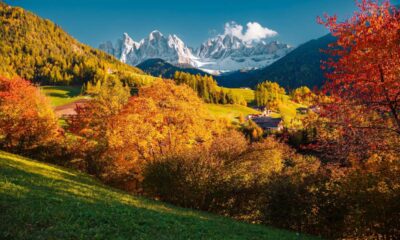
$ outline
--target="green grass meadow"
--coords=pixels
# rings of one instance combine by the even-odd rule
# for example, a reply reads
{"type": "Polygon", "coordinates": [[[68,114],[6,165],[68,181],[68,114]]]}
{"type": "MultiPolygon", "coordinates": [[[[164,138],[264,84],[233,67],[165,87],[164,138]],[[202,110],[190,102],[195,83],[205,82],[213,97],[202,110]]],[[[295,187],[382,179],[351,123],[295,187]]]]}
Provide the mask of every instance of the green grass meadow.
{"type": "Polygon", "coordinates": [[[260,113],[260,112],[252,108],[240,105],[226,104],[228,105],[212,104],[206,104],[208,110],[209,110],[210,114],[216,118],[225,118],[230,120],[234,122],[237,122],[240,115],[244,116],[245,117],[250,114],[256,114],[260,113]]]}
{"type": "Polygon", "coordinates": [[[85,97],[81,95],[81,87],[79,86],[42,86],[41,89],[44,93],[50,100],[51,104],[55,107],[64,105],[75,101],[83,98],[85,97]]]}
{"type": "Polygon", "coordinates": [[[90,176],[78,172],[55,166],[38,162],[15,155],[0,151],[0,239],[313,239],[312,237],[278,229],[244,223],[211,214],[175,207],[167,204],[138,197],[105,186],[90,176]]]}

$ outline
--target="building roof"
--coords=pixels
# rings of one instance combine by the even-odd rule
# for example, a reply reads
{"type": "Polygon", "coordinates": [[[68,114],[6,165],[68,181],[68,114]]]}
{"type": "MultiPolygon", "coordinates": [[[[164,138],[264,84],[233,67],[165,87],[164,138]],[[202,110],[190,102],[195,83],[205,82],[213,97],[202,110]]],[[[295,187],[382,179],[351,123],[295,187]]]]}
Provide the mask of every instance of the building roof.
{"type": "Polygon", "coordinates": [[[281,123],[282,123],[282,118],[275,118],[264,116],[260,117],[256,117],[252,119],[254,122],[262,128],[264,129],[279,128],[281,123]]]}

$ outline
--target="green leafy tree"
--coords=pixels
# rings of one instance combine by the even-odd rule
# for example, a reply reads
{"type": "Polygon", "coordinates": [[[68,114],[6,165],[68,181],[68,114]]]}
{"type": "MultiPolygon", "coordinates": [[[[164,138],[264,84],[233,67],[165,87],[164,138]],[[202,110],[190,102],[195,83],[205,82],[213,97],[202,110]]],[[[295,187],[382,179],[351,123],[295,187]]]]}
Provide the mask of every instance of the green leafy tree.
{"type": "Polygon", "coordinates": [[[286,94],[285,90],[276,83],[274,82],[267,81],[257,85],[255,92],[255,100],[257,105],[260,106],[265,106],[270,109],[277,109],[279,104],[280,103],[284,101],[284,95],[286,94]]]}

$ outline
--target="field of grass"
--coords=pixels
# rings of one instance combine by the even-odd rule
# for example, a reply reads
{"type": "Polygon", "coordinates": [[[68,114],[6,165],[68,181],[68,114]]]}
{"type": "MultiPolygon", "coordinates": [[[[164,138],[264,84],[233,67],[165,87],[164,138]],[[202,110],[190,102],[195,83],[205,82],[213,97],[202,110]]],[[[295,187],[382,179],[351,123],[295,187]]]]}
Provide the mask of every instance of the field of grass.
{"type": "Polygon", "coordinates": [[[307,106],[291,101],[291,99],[287,95],[285,100],[284,98],[284,102],[279,104],[278,108],[279,112],[276,117],[280,117],[284,120],[284,124],[288,127],[296,127],[294,126],[300,127],[302,124],[300,120],[301,119],[305,117],[307,115],[301,114],[299,113],[297,109],[303,107],[307,107],[307,106]]]}
{"type": "Polygon", "coordinates": [[[42,163],[18,156],[0,151],[0,239],[313,239],[308,236],[298,235],[292,232],[239,222],[226,218],[209,214],[176,207],[166,204],[138,197],[104,186],[90,176],[60,167],[42,163]]]}
{"type": "Polygon", "coordinates": [[[207,107],[212,116],[216,117],[217,118],[226,118],[232,121],[238,121],[238,118],[241,114],[244,118],[245,117],[250,114],[256,114],[261,113],[256,110],[249,107],[244,106],[240,105],[233,105],[229,104],[225,105],[213,104],[206,104],[207,107]]]}
{"type": "Polygon", "coordinates": [[[41,88],[45,95],[49,97],[51,103],[54,107],[64,105],[75,101],[80,99],[84,97],[85,96],[80,95],[82,89],[78,86],[43,86],[41,88]]]}
{"type": "Polygon", "coordinates": [[[254,94],[254,90],[246,88],[222,88],[225,89],[227,91],[232,91],[233,94],[237,95],[241,95],[245,99],[247,103],[251,105],[254,104],[254,100],[255,96],[254,94]]]}
{"type": "MultiPolygon", "coordinates": [[[[250,107],[243,106],[239,105],[228,105],[210,104],[206,104],[208,109],[212,116],[219,118],[226,118],[234,122],[238,122],[238,118],[241,114],[244,118],[245,117],[250,114],[259,114],[260,112],[250,107]]],[[[278,107],[278,112],[273,112],[270,117],[277,118],[282,118],[286,127],[301,127],[301,123],[300,119],[304,118],[305,115],[298,113],[297,109],[301,107],[305,107],[304,105],[296,103],[288,99],[282,103],[278,107]]]]}

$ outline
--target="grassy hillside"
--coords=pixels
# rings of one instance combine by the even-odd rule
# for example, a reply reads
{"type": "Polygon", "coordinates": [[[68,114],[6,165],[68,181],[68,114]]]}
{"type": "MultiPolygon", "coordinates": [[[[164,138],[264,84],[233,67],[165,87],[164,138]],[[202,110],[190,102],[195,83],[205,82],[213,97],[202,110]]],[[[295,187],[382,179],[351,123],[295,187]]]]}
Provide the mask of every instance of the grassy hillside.
{"type": "Polygon", "coordinates": [[[301,125],[301,121],[298,121],[306,116],[306,114],[302,114],[298,112],[297,108],[305,108],[308,106],[298,103],[297,103],[291,100],[290,96],[286,95],[284,95],[284,101],[278,104],[278,112],[273,116],[276,117],[281,117],[284,121],[285,126],[288,127],[294,127],[294,125],[301,125]]]}
{"type": "Polygon", "coordinates": [[[254,90],[247,88],[222,88],[227,91],[231,91],[234,95],[238,95],[243,97],[249,105],[255,104],[254,103],[255,94],[254,96],[254,90]]]}
{"type": "Polygon", "coordinates": [[[51,103],[54,107],[64,105],[78,100],[83,98],[85,97],[80,95],[81,91],[81,87],[71,86],[42,86],[41,89],[45,95],[49,98],[51,103]]]}
{"type": "MultiPolygon", "coordinates": [[[[225,105],[215,104],[207,104],[207,107],[212,116],[219,118],[226,118],[232,121],[237,122],[240,115],[244,117],[250,114],[259,114],[260,112],[250,107],[245,107],[247,106],[229,104],[225,105]]],[[[283,118],[285,126],[289,127],[293,127],[293,124],[297,125],[301,125],[300,119],[302,119],[305,115],[298,113],[297,109],[301,107],[306,107],[305,105],[299,104],[294,102],[289,99],[289,96],[285,96],[288,98],[282,103],[278,107],[278,112],[274,112],[271,116],[275,118],[283,118]]],[[[241,89],[233,89],[236,91],[242,91],[246,93],[250,93],[249,91],[253,92],[253,97],[255,93],[251,90],[241,89]]]]}
{"type": "Polygon", "coordinates": [[[238,118],[241,114],[244,118],[245,117],[250,114],[255,114],[259,113],[259,112],[251,108],[245,106],[239,105],[235,105],[229,104],[225,105],[213,104],[207,104],[207,107],[212,116],[219,118],[226,118],[236,122],[237,120],[238,122],[238,118]]]}
{"type": "Polygon", "coordinates": [[[73,171],[51,165],[41,163],[0,151],[0,210],[1,214],[0,223],[0,239],[7,239],[167,239],[312,239],[305,236],[298,236],[294,233],[276,229],[242,223],[225,218],[199,212],[178,208],[165,204],[130,195],[104,186],[89,176],[73,171]]]}
{"type": "MultiPolygon", "coordinates": [[[[250,107],[241,106],[237,105],[222,105],[208,104],[207,106],[213,116],[220,117],[224,117],[236,121],[241,114],[245,117],[250,114],[255,114],[259,113],[259,112],[250,107]]],[[[286,126],[290,128],[291,123],[300,124],[298,120],[304,117],[304,115],[298,113],[297,109],[301,107],[306,107],[306,106],[292,101],[288,95],[285,95],[285,101],[278,106],[278,112],[272,114],[271,116],[276,118],[281,117],[284,121],[286,126]]],[[[247,102],[251,106],[255,104],[254,101],[255,96],[254,90],[245,88],[223,88],[227,91],[231,91],[233,94],[242,96],[247,102]]]]}

